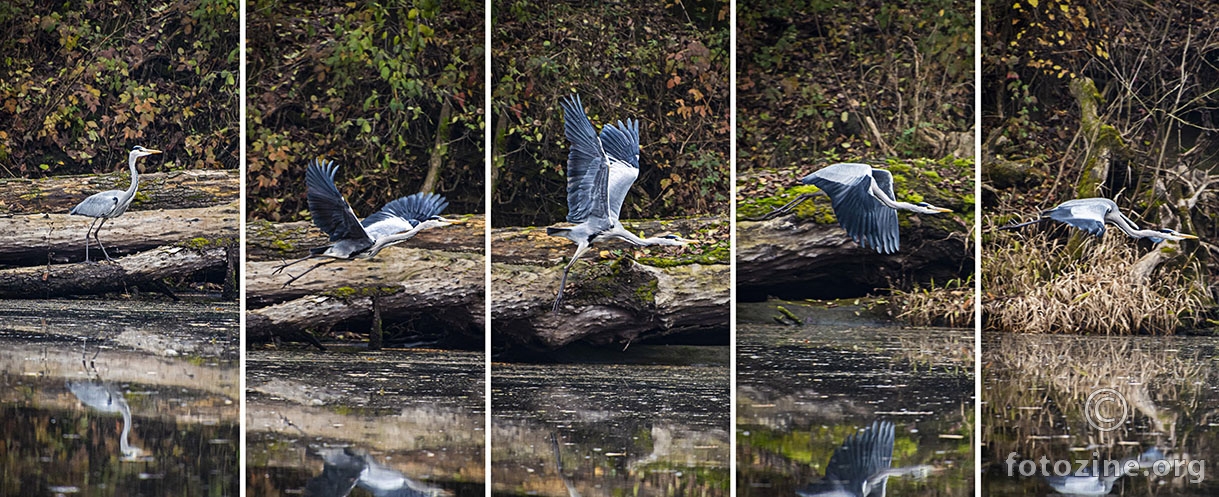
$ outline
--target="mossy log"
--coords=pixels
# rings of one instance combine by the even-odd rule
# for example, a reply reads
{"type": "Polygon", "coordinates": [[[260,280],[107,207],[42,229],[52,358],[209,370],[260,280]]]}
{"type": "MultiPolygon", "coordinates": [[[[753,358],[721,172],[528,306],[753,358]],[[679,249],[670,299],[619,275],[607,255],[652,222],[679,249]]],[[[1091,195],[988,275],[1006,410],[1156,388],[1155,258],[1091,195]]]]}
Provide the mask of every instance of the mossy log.
{"type": "Polygon", "coordinates": [[[933,225],[916,216],[904,217],[900,250],[894,254],[882,254],[856,244],[837,223],[825,224],[785,216],[762,222],[739,221],[737,225],[737,276],[738,298],[745,301],[759,300],[772,296],[790,299],[854,297],[893,287],[909,287],[914,283],[943,282],[972,275],[974,264],[974,246],[968,242],[970,227],[943,216],[933,225]],[[944,220],[962,225],[953,230],[945,230],[944,220]]]}
{"type": "MultiPolygon", "coordinates": [[[[519,264],[551,264],[571,256],[576,246],[565,238],[546,235],[546,227],[511,227],[509,228],[493,228],[491,235],[492,261],[496,263],[519,264]]],[[[623,221],[624,227],[636,234],[645,237],[652,237],[664,233],[671,233],[692,239],[696,234],[727,227],[727,222],[721,218],[696,218],[657,220],[633,220],[623,221]]],[[[632,247],[629,243],[617,239],[598,243],[593,249],[620,249],[632,247]]],[[[726,253],[723,258],[715,262],[729,263],[726,253]]]]}
{"type": "MultiPolygon", "coordinates": [[[[130,211],[165,209],[198,208],[229,203],[237,200],[240,195],[240,173],[235,170],[186,170],[161,173],[141,174],[137,194],[130,211]]],[[[125,168],[120,172],[102,175],[66,176],[37,179],[16,178],[0,179],[0,213],[11,214],[34,213],[65,213],[90,195],[107,190],[127,190],[130,178],[125,168]]]]}
{"type": "Polygon", "coordinates": [[[236,243],[225,246],[209,246],[197,249],[178,246],[163,246],[107,262],[47,265],[0,270],[0,298],[45,298],[126,291],[139,287],[147,291],[158,291],[166,288],[162,280],[170,277],[187,275],[206,270],[227,270],[230,250],[237,250],[236,243]]]}
{"type": "MultiPolygon", "coordinates": [[[[247,223],[246,238],[246,255],[248,260],[257,261],[274,261],[297,258],[307,255],[310,248],[322,246],[329,243],[327,236],[308,221],[281,223],[273,223],[263,220],[254,220],[247,223]]],[[[485,220],[483,215],[462,216],[449,214],[445,217],[465,220],[464,224],[452,225],[437,229],[424,230],[402,245],[417,248],[462,252],[473,252],[482,253],[485,249],[485,220]]]]}
{"type": "MultiPolygon", "coordinates": [[[[180,245],[196,248],[225,245],[237,239],[240,214],[236,201],[222,205],[203,208],[130,211],[119,217],[107,221],[100,234],[100,238],[111,258],[168,245],[180,245]]],[[[0,217],[0,265],[21,266],[56,264],[83,261],[85,254],[85,236],[93,218],[63,214],[32,214],[0,217]]],[[[92,243],[90,258],[102,258],[102,252],[92,243]]]]}
{"type": "Polygon", "coordinates": [[[402,319],[425,313],[430,317],[451,325],[451,329],[465,336],[482,336],[485,304],[484,297],[485,264],[482,254],[451,252],[397,246],[385,249],[376,258],[369,260],[335,261],[319,267],[286,287],[284,283],[294,275],[300,274],[314,265],[316,261],[306,261],[278,274],[273,274],[282,262],[246,262],[246,272],[247,317],[246,332],[253,341],[271,336],[296,333],[304,329],[325,330],[346,319],[372,319],[374,296],[383,320],[402,319]]]}

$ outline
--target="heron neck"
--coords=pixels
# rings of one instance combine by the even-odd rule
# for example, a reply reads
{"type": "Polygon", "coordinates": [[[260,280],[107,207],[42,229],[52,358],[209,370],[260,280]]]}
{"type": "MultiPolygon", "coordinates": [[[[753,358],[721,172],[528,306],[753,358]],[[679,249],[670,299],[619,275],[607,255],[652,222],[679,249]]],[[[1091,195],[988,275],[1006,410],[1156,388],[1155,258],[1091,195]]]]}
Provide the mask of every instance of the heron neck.
{"type": "Polygon", "coordinates": [[[131,177],[131,182],[129,187],[124,194],[124,203],[129,202],[136,194],[138,187],[138,172],[136,164],[138,157],[133,154],[129,156],[129,166],[131,177]]]}
{"type": "Polygon", "coordinates": [[[369,248],[364,257],[370,258],[375,256],[383,249],[387,247],[401,242],[411,238],[426,227],[422,222],[409,230],[399,233],[379,238],[375,240],[373,246],[369,248]]]}
{"type": "Polygon", "coordinates": [[[129,443],[129,438],[131,430],[132,420],[132,416],[129,408],[125,401],[120,399],[119,406],[123,419],[123,425],[120,436],[120,449],[123,456],[128,457],[132,457],[136,451],[129,443]]]}
{"type": "Polygon", "coordinates": [[[1139,238],[1156,237],[1164,234],[1151,230],[1141,230],[1130,220],[1120,213],[1111,219],[1112,223],[1129,236],[1133,238],[1139,238]]]}
{"type": "Polygon", "coordinates": [[[901,209],[906,210],[912,210],[913,205],[903,202],[897,202],[890,198],[888,194],[881,189],[874,179],[871,180],[870,191],[873,197],[890,208],[897,210],[901,209]]]}

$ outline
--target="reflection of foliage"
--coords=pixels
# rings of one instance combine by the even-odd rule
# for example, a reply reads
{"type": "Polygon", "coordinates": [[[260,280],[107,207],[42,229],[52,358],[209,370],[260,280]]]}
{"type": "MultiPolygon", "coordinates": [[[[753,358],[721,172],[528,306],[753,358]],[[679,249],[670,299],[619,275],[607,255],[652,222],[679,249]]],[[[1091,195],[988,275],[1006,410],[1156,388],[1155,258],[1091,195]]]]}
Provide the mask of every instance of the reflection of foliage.
{"type": "Polygon", "coordinates": [[[899,2],[837,2],[789,0],[776,2],[742,2],[739,15],[739,156],[742,167],[775,167],[817,158],[835,161],[856,156],[943,156],[954,151],[938,145],[945,133],[969,131],[973,117],[973,40],[972,3],[952,0],[910,0],[899,2]]]}
{"type": "Polygon", "coordinates": [[[342,168],[337,178],[342,192],[357,192],[347,198],[359,214],[371,212],[390,200],[419,189],[433,167],[440,173],[434,189],[450,198],[450,212],[481,212],[483,192],[482,101],[482,3],[473,1],[360,3],[328,2],[324,5],[263,0],[249,6],[249,148],[247,189],[251,217],[280,221],[294,219],[305,210],[303,180],[307,160],[321,155],[335,160],[342,168]]]}
{"type": "Polygon", "coordinates": [[[728,3],[721,0],[666,3],[663,9],[650,4],[591,2],[567,3],[498,0],[492,3],[493,30],[493,225],[538,225],[561,221],[565,215],[566,185],[563,177],[568,153],[558,99],[574,92],[580,93],[594,127],[630,117],[641,119],[641,173],[623,205],[622,218],[685,216],[728,212],[728,3]]]}
{"type": "Polygon", "coordinates": [[[237,3],[232,0],[198,0],[168,5],[159,2],[67,3],[22,1],[0,4],[0,46],[6,54],[0,66],[0,167],[15,175],[65,174],[114,169],[134,144],[165,149],[178,167],[198,168],[237,167],[238,105],[237,3]]]}

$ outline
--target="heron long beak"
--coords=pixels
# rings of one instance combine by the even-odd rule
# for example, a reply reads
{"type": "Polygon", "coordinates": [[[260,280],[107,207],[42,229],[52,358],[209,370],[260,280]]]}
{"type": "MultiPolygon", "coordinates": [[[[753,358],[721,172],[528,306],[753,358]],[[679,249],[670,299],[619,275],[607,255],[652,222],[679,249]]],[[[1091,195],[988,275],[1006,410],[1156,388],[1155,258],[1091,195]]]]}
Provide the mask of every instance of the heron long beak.
{"type": "Polygon", "coordinates": [[[465,224],[469,221],[465,219],[459,219],[441,218],[442,221],[452,224],[460,225],[465,224]]]}
{"type": "Polygon", "coordinates": [[[1188,234],[1178,234],[1178,236],[1184,239],[1196,240],[1199,239],[1197,236],[1188,234]]]}
{"type": "Polygon", "coordinates": [[[954,212],[950,209],[938,207],[933,207],[933,210],[940,213],[949,213],[954,212]]]}
{"type": "Polygon", "coordinates": [[[151,154],[160,154],[164,153],[160,150],[150,149],[145,149],[145,151],[151,154]]]}

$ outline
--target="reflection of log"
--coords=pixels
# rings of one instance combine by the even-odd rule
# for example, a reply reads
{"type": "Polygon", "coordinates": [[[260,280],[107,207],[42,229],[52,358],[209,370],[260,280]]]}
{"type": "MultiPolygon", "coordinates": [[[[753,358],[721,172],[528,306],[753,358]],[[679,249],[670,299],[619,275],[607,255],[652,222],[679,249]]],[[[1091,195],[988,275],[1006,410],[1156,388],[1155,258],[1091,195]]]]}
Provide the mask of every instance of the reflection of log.
{"type": "MultiPolygon", "coordinates": [[[[232,202],[240,198],[239,172],[235,170],[189,170],[164,173],[140,174],[139,194],[131,207],[132,211],[163,209],[197,208],[232,202]]],[[[0,197],[6,200],[0,206],[0,212],[17,213],[65,213],[82,200],[95,193],[108,190],[125,190],[129,185],[129,176],[125,167],[119,172],[103,175],[57,177],[42,179],[0,179],[0,197]]]]}
{"type": "Polygon", "coordinates": [[[343,320],[355,318],[371,319],[372,313],[372,296],[376,295],[382,317],[387,321],[423,312],[448,323],[463,334],[481,337],[483,332],[485,265],[481,254],[434,251],[397,246],[386,249],[373,260],[338,261],[322,266],[285,288],[282,284],[291,277],[285,273],[299,274],[312,265],[312,261],[300,264],[277,276],[272,274],[281,262],[247,262],[247,305],[255,310],[248,311],[246,331],[252,339],[264,338],[270,334],[307,328],[326,329],[343,320]]]}
{"type": "Polygon", "coordinates": [[[786,298],[837,298],[858,296],[893,286],[907,287],[914,282],[926,283],[933,279],[940,284],[954,278],[963,278],[972,273],[974,261],[972,244],[967,243],[971,228],[960,220],[961,230],[952,232],[921,225],[918,215],[905,218],[914,226],[901,228],[901,251],[888,255],[858,247],[838,225],[796,220],[793,215],[762,222],[740,221],[737,225],[737,274],[738,296],[743,300],[759,300],[769,295],[786,298]]]}
{"type": "Polygon", "coordinates": [[[155,291],[164,287],[162,279],[178,275],[189,275],[204,270],[215,269],[224,270],[228,265],[228,250],[237,250],[236,245],[207,247],[199,250],[172,246],[167,246],[116,259],[112,262],[89,264],[71,264],[29,267],[0,270],[0,298],[48,298],[72,295],[95,294],[127,290],[134,287],[155,291]]]}
{"type": "MultiPolygon", "coordinates": [[[[236,201],[225,205],[203,208],[144,211],[129,211],[120,217],[107,221],[100,235],[103,244],[112,257],[169,245],[190,242],[194,244],[212,246],[224,239],[234,240],[238,239],[239,209],[236,201]]],[[[0,264],[27,265],[81,261],[84,257],[84,238],[93,218],[61,214],[23,215],[0,219],[0,264]]],[[[91,251],[91,257],[100,256],[101,252],[94,247],[91,251]]]]}
{"type": "MultiPolygon", "coordinates": [[[[247,224],[246,242],[247,260],[276,260],[301,257],[308,254],[308,249],[328,244],[327,237],[310,222],[295,222],[274,224],[263,221],[252,221],[247,224]]],[[[463,224],[422,231],[403,245],[415,248],[464,252],[483,252],[485,248],[485,227],[483,215],[473,215],[463,224]]],[[[454,214],[445,217],[460,218],[454,214]]]]}
{"type": "Polygon", "coordinates": [[[580,340],[595,344],[627,343],[633,340],[687,332],[724,332],[729,327],[729,266],[692,264],[667,268],[656,268],[623,259],[614,263],[582,262],[573,267],[565,294],[565,308],[557,315],[550,312],[563,269],[561,264],[544,267],[527,265],[493,264],[491,285],[493,331],[502,344],[520,344],[539,349],[554,349],[580,340]]]}

